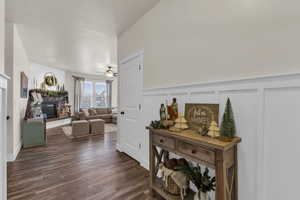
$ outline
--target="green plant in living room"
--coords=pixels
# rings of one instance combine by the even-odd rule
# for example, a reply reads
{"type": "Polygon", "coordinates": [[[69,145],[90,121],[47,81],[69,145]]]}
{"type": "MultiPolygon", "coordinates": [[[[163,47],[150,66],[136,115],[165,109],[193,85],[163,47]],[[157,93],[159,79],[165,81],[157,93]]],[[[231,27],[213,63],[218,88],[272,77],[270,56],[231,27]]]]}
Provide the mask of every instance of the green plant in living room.
{"type": "Polygon", "coordinates": [[[222,122],[220,130],[220,135],[221,135],[220,139],[222,140],[229,141],[233,138],[235,137],[236,131],[235,123],[234,118],[231,102],[229,98],[228,97],[226,104],[225,112],[224,113],[222,122]]]}
{"type": "Polygon", "coordinates": [[[165,128],[162,123],[161,121],[151,121],[150,126],[151,127],[155,129],[164,129],[165,128]]]}
{"type": "Polygon", "coordinates": [[[46,96],[53,97],[68,96],[68,92],[66,91],[54,91],[39,89],[33,89],[29,91],[31,92],[30,93],[34,92],[39,93],[44,97],[46,96]]]}
{"type": "Polygon", "coordinates": [[[181,167],[180,170],[187,176],[188,180],[189,180],[196,186],[198,190],[194,198],[194,200],[208,200],[208,193],[212,191],[215,191],[216,185],[216,178],[209,175],[209,170],[206,166],[206,168],[203,174],[201,171],[201,169],[200,165],[195,166],[194,167],[192,163],[187,163],[187,164],[181,167]]]}

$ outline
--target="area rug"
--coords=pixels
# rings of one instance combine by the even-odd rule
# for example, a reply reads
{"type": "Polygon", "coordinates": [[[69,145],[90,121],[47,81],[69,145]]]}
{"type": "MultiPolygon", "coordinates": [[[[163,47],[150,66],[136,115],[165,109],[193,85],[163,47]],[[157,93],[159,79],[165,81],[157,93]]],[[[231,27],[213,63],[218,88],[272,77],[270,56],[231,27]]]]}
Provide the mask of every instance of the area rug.
{"type": "MultiPolygon", "coordinates": [[[[116,132],[117,130],[117,125],[113,124],[105,124],[105,133],[109,133],[116,132]]],[[[62,127],[62,129],[64,133],[68,138],[72,139],[74,138],[72,134],[72,127],[70,126],[66,126],[62,127]]]]}

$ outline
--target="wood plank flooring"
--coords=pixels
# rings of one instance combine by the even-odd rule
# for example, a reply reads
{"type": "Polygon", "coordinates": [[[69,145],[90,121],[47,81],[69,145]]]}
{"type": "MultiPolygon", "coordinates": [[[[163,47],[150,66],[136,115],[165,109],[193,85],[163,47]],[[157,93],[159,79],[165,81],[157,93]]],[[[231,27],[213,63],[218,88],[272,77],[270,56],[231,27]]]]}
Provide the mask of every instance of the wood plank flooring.
{"type": "Polygon", "coordinates": [[[145,200],[149,199],[148,178],[148,171],[140,167],[138,163],[126,155],[115,150],[116,140],[116,133],[107,133],[103,136],[96,136],[89,138],[85,138],[77,139],[72,141],[65,136],[60,128],[57,128],[49,130],[48,143],[47,147],[41,147],[23,150],[20,153],[16,161],[8,164],[8,200],[145,200]]]}

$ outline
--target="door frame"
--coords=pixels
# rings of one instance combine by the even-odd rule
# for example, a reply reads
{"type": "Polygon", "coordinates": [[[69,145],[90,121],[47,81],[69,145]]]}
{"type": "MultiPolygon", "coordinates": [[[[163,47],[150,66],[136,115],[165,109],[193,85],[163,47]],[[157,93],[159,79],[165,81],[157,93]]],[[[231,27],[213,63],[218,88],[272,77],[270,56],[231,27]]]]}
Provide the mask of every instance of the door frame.
{"type": "Polygon", "coordinates": [[[0,104],[0,141],[1,139],[0,143],[2,143],[0,146],[0,152],[1,156],[0,157],[0,171],[1,176],[0,185],[0,199],[2,200],[6,200],[7,198],[7,141],[7,91],[7,82],[10,78],[9,77],[5,75],[0,73],[0,99],[1,97],[0,104]]]}
{"type": "MultiPolygon", "coordinates": [[[[130,61],[131,60],[136,58],[140,58],[140,68],[141,66],[140,73],[140,83],[139,83],[141,87],[139,94],[139,101],[141,105],[143,105],[142,100],[143,100],[142,96],[143,92],[144,68],[144,50],[141,50],[123,59],[121,59],[120,58],[118,66],[120,70],[121,66],[122,65],[130,61]]],[[[121,131],[120,124],[121,116],[120,111],[121,113],[120,102],[121,95],[120,88],[121,90],[120,83],[120,78],[121,74],[119,69],[118,82],[118,112],[117,127],[118,125],[117,138],[116,149],[120,152],[124,152],[124,150],[122,148],[122,144],[120,144],[120,129],[121,131]]],[[[138,130],[141,131],[142,131],[142,127],[141,125],[142,123],[137,123],[138,125],[138,130]]],[[[139,152],[137,152],[137,158],[140,160],[139,152]]],[[[142,108],[141,106],[140,113],[142,113],[142,108]]],[[[137,119],[141,122],[141,118],[137,119]]],[[[139,144],[141,144],[141,141],[138,141],[139,144]]]]}

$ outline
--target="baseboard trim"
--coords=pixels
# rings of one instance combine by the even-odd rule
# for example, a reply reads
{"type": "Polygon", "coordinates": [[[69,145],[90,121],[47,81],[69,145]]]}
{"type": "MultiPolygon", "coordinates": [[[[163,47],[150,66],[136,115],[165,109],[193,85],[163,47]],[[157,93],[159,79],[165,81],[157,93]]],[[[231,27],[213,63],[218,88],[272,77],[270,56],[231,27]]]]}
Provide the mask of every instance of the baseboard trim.
{"type": "Polygon", "coordinates": [[[149,166],[149,162],[143,159],[142,160],[140,163],[140,165],[144,168],[148,170],[150,169],[149,166]]]}
{"type": "Polygon", "coordinates": [[[11,162],[15,161],[18,155],[21,150],[22,146],[22,143],[21,142],[18,144],[17,151],[13,153],[8,153],[7,162],[11,162]]]}
{"type": "Polygon", "coordinates": [[[119,143],[117,143],[116,146],[116,150],[120,152],[124,152],[123,151],[119,143]]]}

